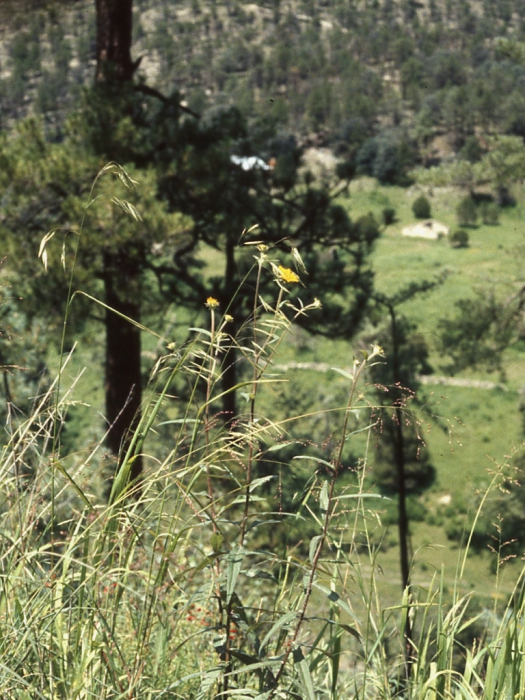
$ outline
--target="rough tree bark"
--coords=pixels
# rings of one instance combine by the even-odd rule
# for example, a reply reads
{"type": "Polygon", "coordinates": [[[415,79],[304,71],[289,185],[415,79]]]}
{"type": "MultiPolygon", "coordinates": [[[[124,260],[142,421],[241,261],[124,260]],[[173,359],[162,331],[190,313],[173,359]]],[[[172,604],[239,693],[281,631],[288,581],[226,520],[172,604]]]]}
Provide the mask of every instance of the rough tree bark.
{"type": "MultiPolygon", "coordinates": [[[[106,405],[106,417],[109,427],[107,446],[113,455],[123,457],[131,436],[139,421],[142,397],[141,370],[141,341],[140,330],[121,316],[125,316],[136,321],[140,320],[140,276],[142,271],[140,250],[123,245],[120,249],[105,251],[102,275],[105,289],[105,302],[110,309],[106,313],[105,323],[106,333],[105,387],[106,405]]],[[[131,58],[132,28],[132,0],[96,0],[97,34],[97,49],[96,84],[116,85],[131,81],[136,67],[131,58]]],[[[133,462],[130,475],[131,480],[138,480],[142,472],[142,459],[138,455],[133,462]]]]}
{"type": "MultiPolygon", "coordinates": [[[[105,293],[105,302],[107,306],[105,321],[106,334],[105,379],[106,418],[110,427],[107,438],[107,446],[112,454],[123,457],[131,437],[139,422],[142,398],[141,357],[141,339],[140,330],[122,316],[140,322],[140,284],[141,270],[138,257],[131,257],[121,250],[116,253],[106,252],[104,256],[104,269],[103,274],[105,293]]],[[[139,454],[133,461],[130,472],[130,480],[135,481],[140,478],[142,471],[142,459],[139,454]]]]}
{"type": "MultiPolygon", "coordinates": [[[[391,322],[392,350],[392,376],[394,384],[393,396],[394,400],[395,424],[394,453],[397,474],[398,494],[398,527],[400,554],[401,582],[403,591],[408,590],[410,607],[409,529],[409,521],[407,511],[407,497],[405,459],[405,444],[403,430],[403,424],[404,418],[402,408],[401,378],[397,321],[395,310],[393,304],[387,304],[391,322]]],[[[406,619],[404,635],[405,639],[405,671],[406,683],[410,680],[412,665],[414,661],[414,648],[412,638],[412,631],[410,615],[410,608],[406,613],[406,619]]]]}
{"type": "Polygon", "coordinates": [[[100,82],[110,79],[116,79],[122,81],[128,81],[132,79],[135,68],[131,58],[132,26],[132,0],[96,0],[97,41],[96,48],[96,81],[100,82]]]}

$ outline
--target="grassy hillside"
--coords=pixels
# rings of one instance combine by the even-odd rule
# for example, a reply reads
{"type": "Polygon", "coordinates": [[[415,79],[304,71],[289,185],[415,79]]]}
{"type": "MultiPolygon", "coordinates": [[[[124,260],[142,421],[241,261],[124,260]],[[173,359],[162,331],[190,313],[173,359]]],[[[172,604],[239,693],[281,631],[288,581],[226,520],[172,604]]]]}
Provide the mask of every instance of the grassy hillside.
{"type": "MultiPolygon", "coordinates": [[[[445,269],[450,272],[444,284],[429,294],[406,305],[405,312],[415,322],[433,350],[432,361],[436,375],[443,375],[444,359],[435,352],[436,327],[440,319],[454,314],[454,302],[473,294],[476,289],[493,288],[500,298],[508,298],[523,282],[523,190],[517,190],[517,207],[503,209],[498,226],[480,226],[469,230],[470,244],[468,248],[454,250],[447,240],[430,241],[401,237],[402,226],[415,222],[410,206],[417,192],[393,188],[367,188],[356,184],[350,201],[359,211],[372,210],[379,214],[382,206],[394,206],[398,213],[399,221],[388,229],[378,244],[374,257],[377,284],[380,289],[391,290],[408,281],[432,277],[445,269]]],[[[481,370],[468,370],[461,375],[464,380],[500,383],[507,389],[426,385],[424,394],[430,396],[430,410],[444,417],[452,431],[448,438],[436,425],[428,436],[429,446],[438,471],[438,480],[430,502],[435,507],[440,501],[440,494],[451,494],[453,508],[472,509],[474,490],[488,481],[496,466],[504,464],[508,456],[521,446],[523,435],[519,409],[523,388],[524,374],[522,349],[518,345],[505,353],[502,375],[488,374],[481,370]]],[[[456,229],[455,208],[461,195],[455,191],[437,191],[430,198],[433,217],[456,229]]],[[[478,583],[475,563],[472,568],[472,581],[478,583]]],[[[428,541],[437,541],[435,532],[428,541]]],[[[449,561],[449,555],[445,553],[444,560],[449,561]]],[[[423,526],[420,536],[425,539],[423,526]]],[[[500,514],[505,517],[505,506],[500,514]]]]}
{"type": "MultiPolygon", "coordinates": [[[[364,179],[353,182],[349,198],[343,201],[354,217],[371,212],[380,220],[384,207],[395,207],[398,220],[387,228],[377,245],[372,259],[377,289],[390,294],[410,282],[432,278],[447,270],[448,276],[442,285],[405,305],[402,310],[428,342],[434,374],[421,389],[422,408],[420,414],[424,439],[438,474],[434,487],[422,498],[427,521],[413,523],[417,578],[422,581],[445,563],[448,578],[454,576],[458,553],[455,545],[443,535],[449,519],[459,514],[467,525],[474,511],[478,493],[489,483],[495,470],[507,463],[510,456],[521,448],[523,436],[519,409],[524,378],[522,353],[519,346],[506,351],[502,373],[487,373],[483,369],[469,370],[452,379],[446,373],[446,360],[438,354],[436,347],[437,326],[440,319],[454,314],[454,302],[473,294],[476,288],[494,287],[497,295],[508,296],[522,278],[523,235],[520,224],[523,211],[523,195],[520,189],[516,207],[503,209],[498,226],[480,225],[469,230],[470,246],[463,249],[454,249],[446,238],[435,241],[404,237],[400,229],[415,222],[411,205],[418,193],[413,189],[381,186],[371,180],[364,179]],[[455,380],[463,381],[464,386],[453,385],[455,380]]],[[[355,345],[305,337],[299,331],[293,344],[282,350],[280,360],[282,367],[298,361],[307,367],[310,362],[312,369],[287,369],[293,393],[300,384],[304,392],[320,397],[337,395],[337,386],[345,381],[334,372],[327,371],[327,366],[347,367],[351,365],[355,345]]],[[[433,217],[456,229],[455,208],[462,194],[452,191],[435,191],[430,198],[433,217]]],[[[470,558],[466,568],[466,581],[475,584],[480,595],[490,595],[494,584],[489,573],[490,556],[487,552],[483,559],[470,558]]],[[[390,547],[379,559],[387,572],[397,570],[395,526],[391,525],[385,541],[390,547]]],[[[374,437],[368,445],[368,457],[373,464],[374,437]]],[[[364,441],[359,448],[364,455],[364,441]]]]}
{"type": "MultiPolygon", "coordinates": [[[[132,110],[115,115],[123,143],[140,144],[136,178],[145,180],[154,221],[166,167],[184,198],[169,200],[178,213],[206,182],[201,170],[186,193],[183,164],[192,154],[168,155],[176,140],[198,153],[201,144],[177,136],[179,106],[187,125],[218,123],[233,105],[242,112],[244,125],[219,144],[210,179],[228,189],[235,178],[230,155],[246,152],[277,160],[263,173],[270,197],[279,198],[279,169],[300,143],[321,177],[338,163],[357,176],[337,201],[355,219],[395,210],[395,220],[385,226],[369,260],[377,291],[390,296],[411,283],[440,278],[440,284],[396,309],[412,323],[419,345],[402,348],[423,370],[415,398],[406,389],[399,414],[394,400],[403,393],[377,369],[387,362],[376,342],[388,347],[388,318],[376,298],[358,332],[333,340],[300,328],[297,297],[308,297],[308,272],[277,267],[294,265],[280,228],[275,248],[251,244],[245,255],[265,277],[264,285],[247,278],[247,306],[230,306],[211,279],[226,269],[228,288],[242,266],[229,247],[243,223],[228,195],[223,211],[208,199],[186,219],[159,229],[163,238],[137,242],[138,249],[161,255],[176,283],[187,273],[203,278],[193,298],[161,282],[163,271],[138,256],[143,274],[135,318],[145,325],[135,388],[143,372],[145,401],[118,470],[107,443],[104,310],[74,294],[60,358],[61,315],[44,325],[46,303],[59,304],[40,279],[24,299],[21,290],[31,278],[43,229],[57,214],[70,235],[73,217],[83,210],[83,182],[61,172],[62,185],[48,174],[68,150],[67,132],[72,129],[79,164],[90,152],[82,134],[82,87],[91,84],[94,52],[94,2],[39,3],[26,1],[23,15],[12,2],[0,39],[0,109],[5,165],[16,120],[36,113],[21,132],[46,136],[26,139],[35,152],[57,145],[41,171],[28,158],[13,156],[20,169],[21,216],[9,221],[9,176],[0,203],[0,223],[6,244],[27,240],[28,264],[3,294],[1,343],[5,425],[0,461],[0,696],[8,698],[212,698],[375,698],[505,700],[525,696],[522,551],[513,541],[525,528],[525,498],[518,458],[523,455],[524,341],[506,350],[498,372],[472,367],[452,376],[439,347],[440,322],[455,315],[457,302],[491,289],[503,301],[523,286],[525,186],[517,184],[521,165],[491,193],[499,224],[470,226],[468,247],[454,248],[447,237],[433,241],[402,236],[402,227],[416,222],[411,206],[422,190],[411,183],[412,167],[457,161],[482,164],[496,133],[525,138],[525,13],[521,1],[276,0],[271,2],[134,0],[134,56],[144,56],[136,78],[172,98],[164,139],[149,141],[163,96],[138,97],[140,130],[134,128],[132,110]],[[381,467],[394,468],[394,422],[400,414],[408,448],[435,467],[435,479],[409,495],[411,592],[402,593],[396,483],[381,481],[381,467]],[[224,402],[223,364],[234,325],[239,387],[232,421],[224,402]],[[210,209],[209,238],[190,240],[210,209]],[[143,458],[145,472],[132,485],[127,477],[143,458]],[[163,151],[171,160],[147,168],[151,155],[163,151]],[[72,328],[82,308],[83,332],[72,328]]],[[[133,249],[129,239],[118,240],[117,219],[88,221],[81,236],[87,257],[133,249]]],[[[333,226],[316,253],[335,275],[353,253],[342,251],[341,210],[333,209],[333,226]]],[[[427,192],[434,218],[456,230],[456,208],[465,192],[435,187],[427,192]]],[[[100,280],[117,286],[119,266],[78,272],[70,291],[82,286],[104,299],[100,280]]],[[[311,186],[302,167],[295,194],[311,186]]],[[[323,315],[323,299],[308,306],[308,313],[323,315]]],[[[64,286],[56,247],[53,272],[64,286]]],[[[134,215],[128,203],[112,198],[114,204],[134,215]]],[[[247,179],[250,197],[261,183],[247,179]]],[[[261,222],[271,208],[253,213],[261,222]]],[[[63,244],[64,269],[71,263],[63,244]]]]}

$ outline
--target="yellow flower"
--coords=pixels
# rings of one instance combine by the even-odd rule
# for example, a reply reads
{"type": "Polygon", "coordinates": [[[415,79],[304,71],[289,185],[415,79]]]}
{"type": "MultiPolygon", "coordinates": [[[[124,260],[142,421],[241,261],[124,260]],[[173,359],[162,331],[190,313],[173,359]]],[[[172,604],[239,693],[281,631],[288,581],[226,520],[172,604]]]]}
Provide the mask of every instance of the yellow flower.
{"type": "Polygon", "coordinates": [[[380,345],[376,344],[375,343],[372,347],[372,352],[369,358],[370,359],[376,356],[378,356],[385,357],[385,353],[383,349],[380,345]]]}
{"type": "Polygon", "coordinates": [[[295,283],[299,283],[300,279],[298,275],[289,268],[285,268],[281,266],[278,266],[278,272],[280,277],[284,282],[292,284],[295,283]]]}
{"type": "Polygon", "coordinates": [[[230,314],[225,314],[224,319],[225,322],[232,322],[234,320],[233,316],[229,315],[230,314]]]}
{"type": "Polygon", "coordinates": [[[219,301],[213,297],[212,298],[211,296],[207,298],[205,305],[208,309],[214,309],[218,307],[219,305],[219,301]]]}

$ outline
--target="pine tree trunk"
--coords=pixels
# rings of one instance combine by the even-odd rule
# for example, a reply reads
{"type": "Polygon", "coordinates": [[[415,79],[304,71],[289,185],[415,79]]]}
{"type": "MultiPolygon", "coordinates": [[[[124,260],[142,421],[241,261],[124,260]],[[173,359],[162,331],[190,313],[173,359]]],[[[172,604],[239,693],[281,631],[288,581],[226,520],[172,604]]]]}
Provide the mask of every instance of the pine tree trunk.
{"type": "MultiPolygon", "coordinates": [[[[109,427],[107,446],[114,455],[120,455],[120,461],[125,455],[131,437],[139,422],[142,398],[141,353],[141,335],[139,329],[119,314],[140,322],[140,270],[136,256],[129,256],[122,250],[116,253],[107,251],[104,256],[104,272],[105,302],[110,309],[106,310],[105,324],[106,328],[105,388],[106,402],[106,417],[109,427]]],[[[142,458],[138,455],[133,461],[130,476],[131,481],[139,480],[142,472],[142,458]]]]}
{"type": "MultiPolygon", "coordinates": [[[[392,366],[394,386],[395,433],[394,444],[394,453],[397,475],[398,497],[398,525],[402,587],[403,591],[410,588],[409,547],[409,521],[407,511],[407,504],[405,446],[403,427],[404,416],[401,407],[402,399],[401,388],[401,379],[397,322],[394,306],[388,306],[391,319],[392,347],[392,366]]],[[[404,635],[405,639],[405,677],[407,684],[410,680],[412,665],[414,661],[414,649],[412,639],[412,631],[410,615],[410,608],[406,613],[406,619],[404,635]]],[[[408,601],[410,606],[410,590],[408,601]]]]}
{"type": "MultiPolygon", "coordinates": [[[[105,302],[111,310],[107,310],[105,319],[106,339],[105,377],[106,417],[109,427],[107,446],[112,454],[119,457],[118,468],[140,419],[142,395],[141,360],[141,341],[140,330],[122,316],[140,322],[140,283],[142,254],[139,249],[126,247],[116,251],[105,251],[103,275],[105,290],[105,302]]],[[[97,48],[96,84],[114,87],[131,80],[136,67],[131,60],[132,26],[132,10],[133,0],[96,0],[97,48]]],[[[139,455],[133,461],[130,476],[130,481],[138,481],[142,472],[142,459],[139,455]]]]}
{"type": "Polygon", "coordinates": [[[97,36],[96,56],[97,60],[96,73],[96,82],[102,82],[110,80],[128,81],[132,79],[135,67],[131,59],[132,27],[132,0],[96,0],[97,36]]]}

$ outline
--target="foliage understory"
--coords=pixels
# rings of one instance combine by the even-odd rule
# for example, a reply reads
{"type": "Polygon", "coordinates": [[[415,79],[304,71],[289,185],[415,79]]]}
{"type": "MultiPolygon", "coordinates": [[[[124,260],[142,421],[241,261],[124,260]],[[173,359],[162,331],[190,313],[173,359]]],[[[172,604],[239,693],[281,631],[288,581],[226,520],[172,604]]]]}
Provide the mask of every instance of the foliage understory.
{"type": "MultiPolygon", "coordinates": [[[[378,408],[366,379],[371,368],[385,360],[377,344],[345,370],[346,396],[340,404],[313,411],[314,417],[331,420],[331,438],[317,447],[292,437],[297,424],[309,425],[312,415],[294,415],[278,421],[259,412],[260,396],[273,392],[283,380],[273,366],[280,346],[299,315],[321,313],[318,300],[306,307],[288,294],[304,272],[297,252],[297,273],[282,265],[279,250],[253,248],[253,310],[235,338],[227,333],[231,318],[212,296],[204,300],[210,316],[207,328],[192,328],[189,342],[180,346],[157,336],[164,348],[152,372],[140,421],[126,447],[107,502],[102,496],[100,469],[105,455],[101,441],[84,452],[69,453],[61,444],[61,432],[75,397],[75,386],[66,386],[68,359],[61,360],[58,376],[38,399],[28,420],[8,420],[9,439],[1,455],[0,648],[0,696],[15,699],[138,698],[391,698],[515,698],[525,694],[523,576],[519,576],[511,598],[490,610],[474,608],[470,595],[460,595],[468,548],[459,559],[454,587],[445,586],[443,574],[401,592],[396,604],[381,602],[376,530],[380,495],[367,490],[367,459],[355,460],[352,443],[377,428],[378,408]],[[244,371],[236,389],[246,402],[235,420],[225,420],[219,409],[224,356],[234,344],[244,371]],[[141,479],[130,483],[133,461],[141,454],[145,469],[141,479]],[[273,280],[275,294],[266,298],[259,293],[263,279],[273,280]],[[298,474],[296,492],[285,490],[291,472],[298,474]],[[176,419],[165,409],[177,403],[176,419]]],[[[479,515],[490,493],[502,482],[496,473],[479,507],[479,515]]],[[[76,297],[73,262],[68,307],[76,297]]],[[[123,170],[109,165],[105,170],[127,180],[123,170]]],[[[51,237],[44,238],[40,253],[43,257],[51,237]]]]}

